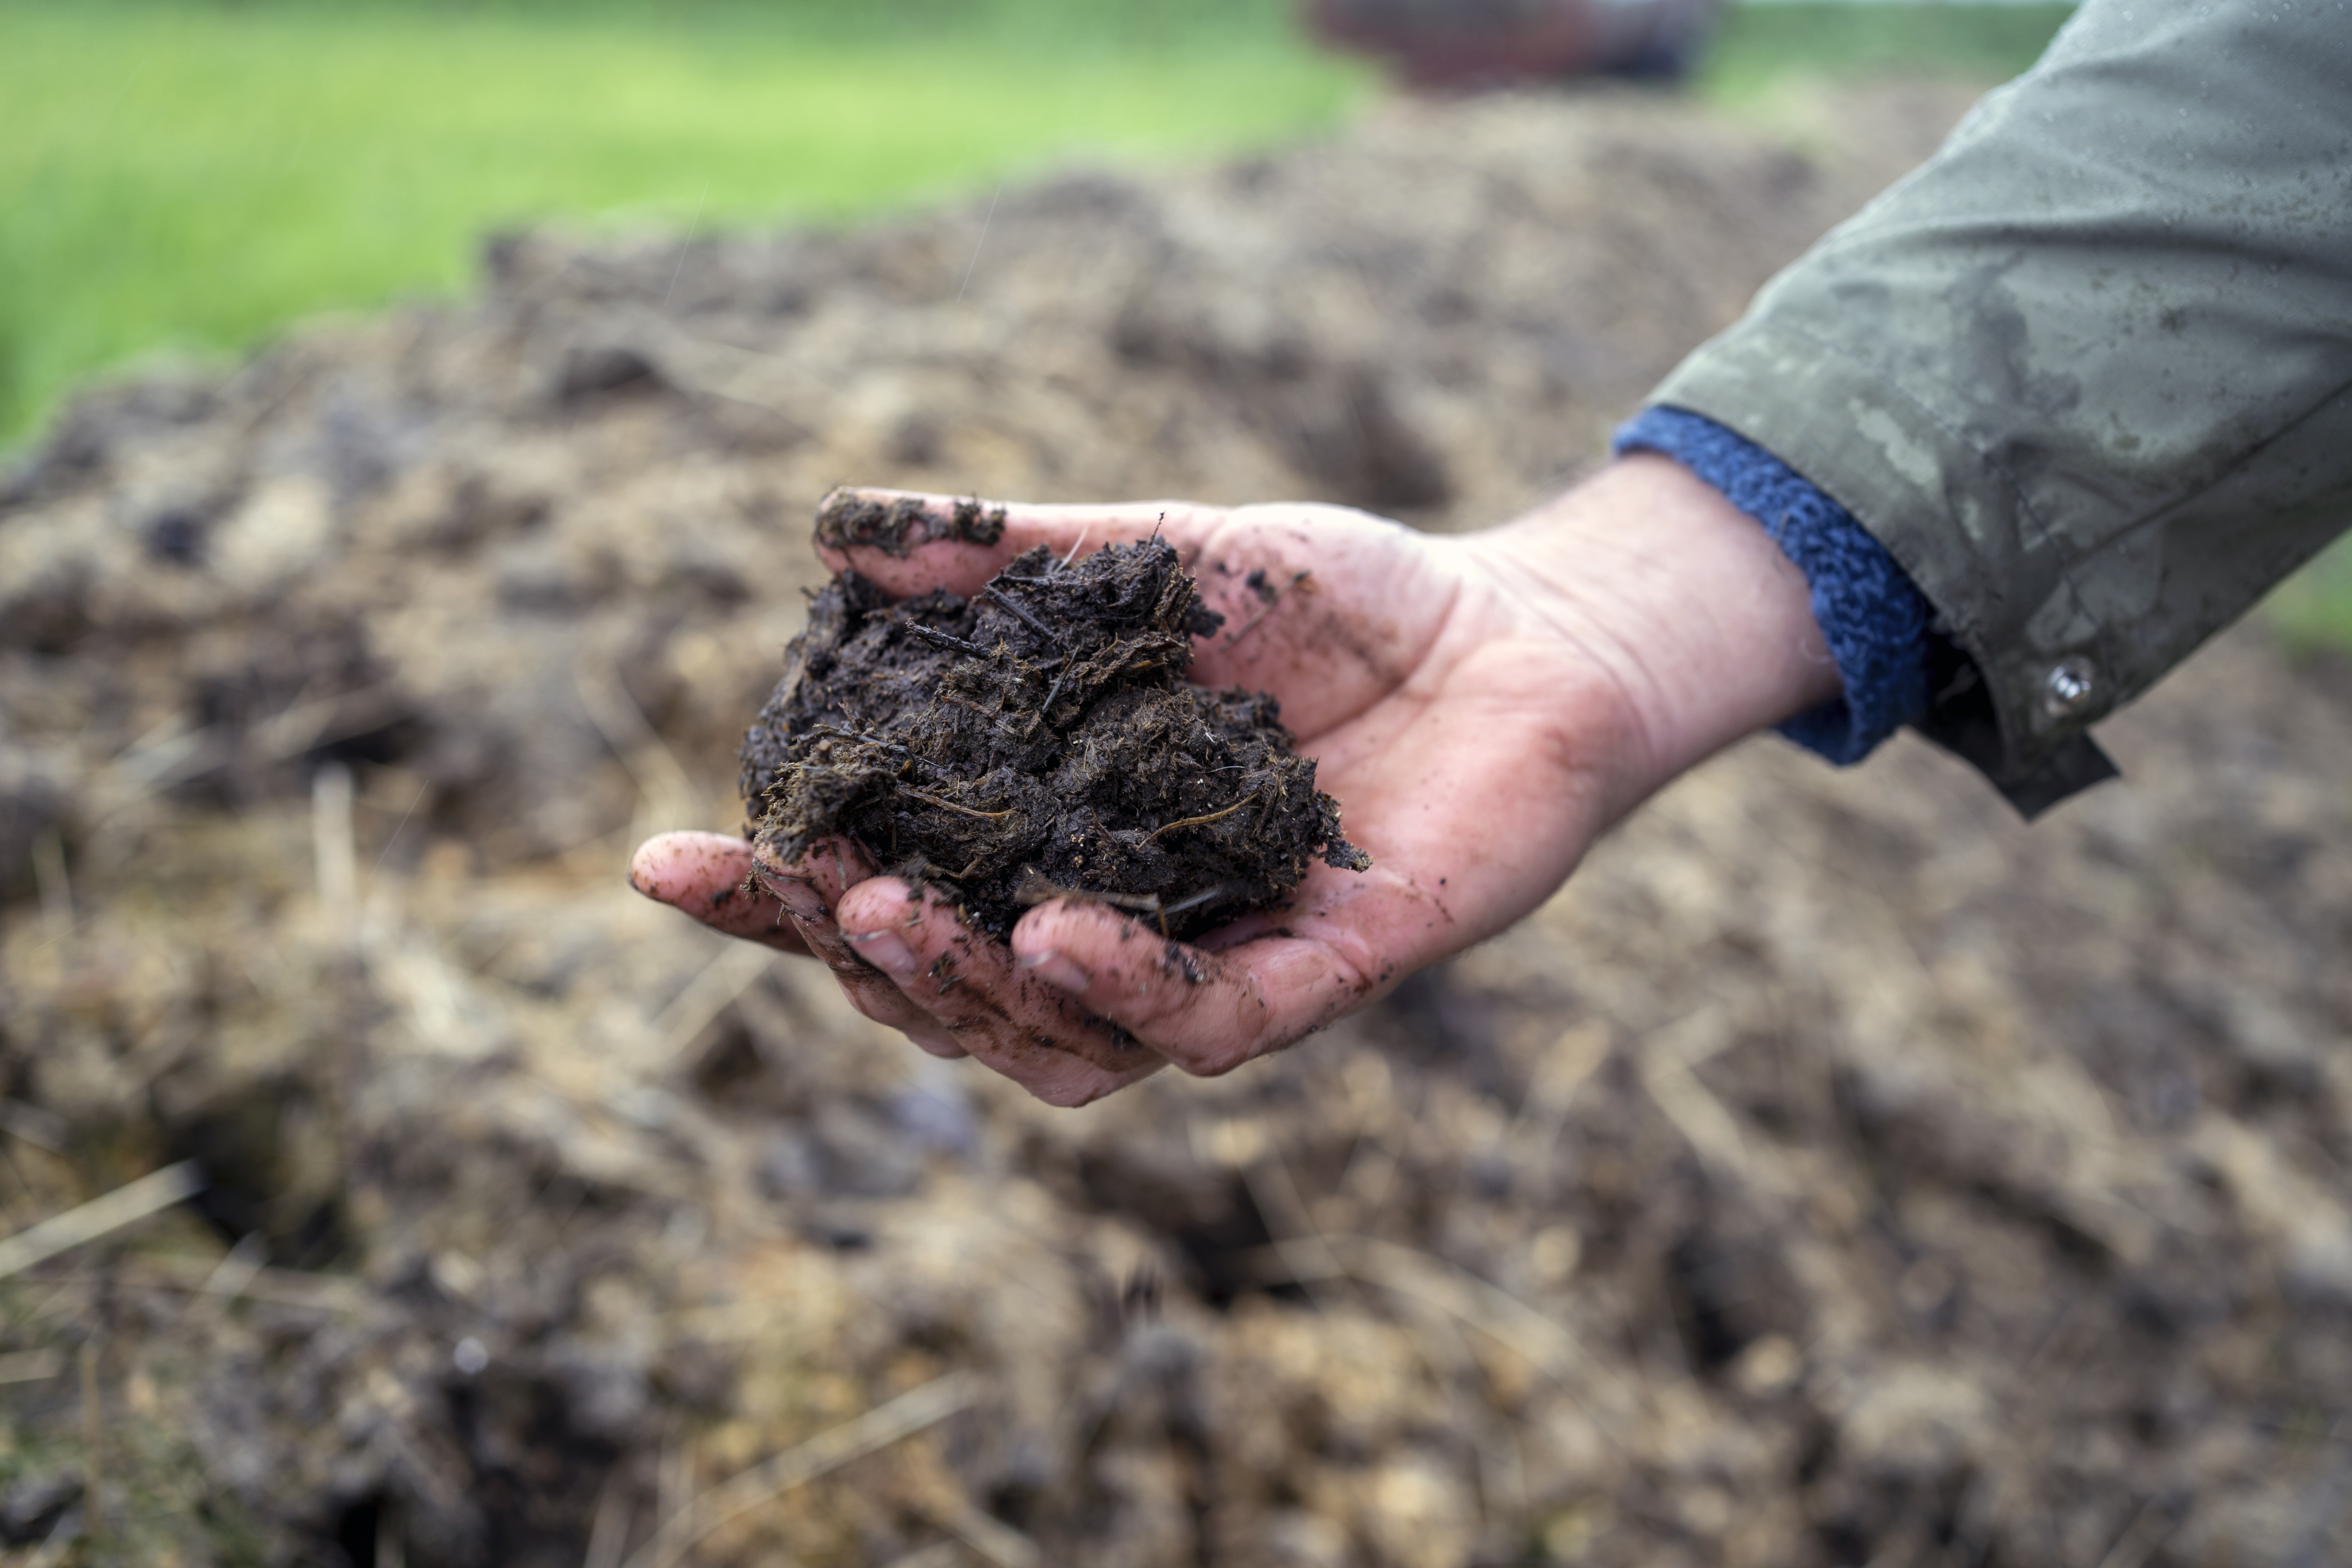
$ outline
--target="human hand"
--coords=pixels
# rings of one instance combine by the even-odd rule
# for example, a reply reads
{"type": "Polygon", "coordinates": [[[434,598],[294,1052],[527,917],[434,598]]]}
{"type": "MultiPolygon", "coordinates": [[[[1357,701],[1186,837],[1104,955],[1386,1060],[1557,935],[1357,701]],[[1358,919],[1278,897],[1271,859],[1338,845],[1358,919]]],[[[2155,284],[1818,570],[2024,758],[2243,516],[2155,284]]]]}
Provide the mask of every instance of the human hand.
{"type": "Polygon", "coordinates": [[[1518,919],[1559,886],[1601,831],[1675,774],[1737,738],[1836,695],[1837,679],[1811,617],[1805,582],[1759,527],[1668,459],[1633,457],[1519,521],[1474,536],[1430,536],[1347,509],[1308,504],[1012,507],[995,545],[937,540],[898,558],[867,545],[822,552],[835,571],[854,568],[896,596],[943,587],[970,595],[1013,556],[1041,543],[1060,553],[1160,534],[1175,547],[1225,626],[1197,643],[1192,679],[1269,692],[1373,868],[1361,874],[1315,865],[1286,906],[1244,917],[1187,946],[1099,903],[1059,899],[1031,910],[1002,945],[963,929],[950,903],[876,872],[853,846],[833,840],[792,866],[755,864],[749,843],[712,834],[666,834],[639,847],[632,883],[719,930],[824,959],[859,1009],[939,1055],[972,1055],[1055,1104],[1083,1104],[1170,1063],[1205,1077],[1284,1047],[1518,919]],[[1279,595],[1269,604],[1248,583],[1257,573],[1279,595]]]}

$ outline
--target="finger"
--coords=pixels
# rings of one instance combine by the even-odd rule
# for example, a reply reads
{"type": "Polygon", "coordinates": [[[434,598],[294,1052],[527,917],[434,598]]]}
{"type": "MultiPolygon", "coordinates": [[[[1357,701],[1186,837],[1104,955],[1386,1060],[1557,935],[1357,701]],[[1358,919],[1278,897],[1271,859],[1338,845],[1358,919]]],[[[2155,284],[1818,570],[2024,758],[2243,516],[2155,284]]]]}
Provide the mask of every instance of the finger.
{"type": "Polygon", "coordinates": [[[894,878],[859,883],[841,902],[836,914],[865,958],[891,973],[900,988],[973,1057],[1052,1104],[1068,1106],[1086,1103],[1159,1070],[1165,1063],[1058,989],[1018,969],[1008,948],[963,926],[950,903],[930,889],[919,896],[894,878]]]}
{"type": "Polygon", "coordinates": [[[759,882],[786,909],[788,918],[808,952],[825,963],[851,1004],[865,1016],[906,1034],[929,1054],[952,1058],[967,1054],[954,1037],[901,991],[889,975],[867,961],[838,923],[834,909],[847,890],[873,878],[875,869],[855,845],[835,837],[817,844],[797,862],[786,864],[754,856],[759,882]]]}
{"type": "Polygon", "coordinates": [[[816,540],[819,554],[832,570],[854,569],[896,598],[943,588],[962,595],[976,594],[997,571],[1021,554],[1042,544],[1062,555],[1163,534],[1189,559],[1202,536],[1224,514],[1223,510],[1179,501],[1151,501],[1098,505],[1045,505],[998,502],[886,489],[845,488],[830,492],[819,508],[816,540]]]}
{"type": "Polygon", "coordinates": [[[1370,1000],[1394,975],[1373,972],[1331,940],[1283,927],[1214,952],[1169,940],[1150,926],[1096,903],[1066,899],[1040,906],[1024,917],[1011,934],[1015,967],[1076,1001],[1082,1009],[1115,1022],[1152,1051],[1196,1076],[1214,1076],[1283,1047],[1370,1000]]]}
{"type": "Polygon", "coordinates": [[[672,906],[722,934],[757,942],[786,952],[803,953],[809,951],[790,921],[785,907],[773,894],[751,880],[752,846],[739,837],[709,832],[672,832],[649,838],[635,852],[628,875],[632,887],[645,896],[672,906]]]}
{"type": "Polygon", "coordinates": [[[1060,557],[1159,534],[1174,545],[1207,607],[1223,618],[1219,630],[1195,642],[1192,679],[1209,686],[1238,684],[1276,691],[1294,732],[1307,736],[1358,711],[1394,687],[1425,653],[1453,603],[1458,567],[1447,552],[1393,521],[1346,508],[1304,503],[1224,509],[1176,500],[1068,506],[989,502],[885,489],[838,489],[819,509],[818,552],[835,572],[853,568],[896,598],[942,588],[970,595],[1018,554],[1042,544],[1060,557]]]}

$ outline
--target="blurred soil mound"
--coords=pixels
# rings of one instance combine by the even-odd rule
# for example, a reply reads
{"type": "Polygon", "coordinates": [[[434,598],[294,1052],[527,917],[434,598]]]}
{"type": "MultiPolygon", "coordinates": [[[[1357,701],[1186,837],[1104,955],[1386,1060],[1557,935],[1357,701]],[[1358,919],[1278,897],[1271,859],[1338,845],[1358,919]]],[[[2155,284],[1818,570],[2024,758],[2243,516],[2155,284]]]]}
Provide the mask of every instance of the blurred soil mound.
{"type": "Polygon", "coordinates": [[[1449,528],[1496,519],[1562,481],[1659,374],[1809,239],[1933,144],[1958,98],[1858,94],[1824,109],[1833,158],[1632,95],[1397,108],[1328,144],[1181,177],[1071,176],[852,233],[590,244],[536,235],[497,245],[480,300],[300,333],[226,378],[119,384],[76,405],[0,492],[0,1197],[12,1230],[183,1157],[210,1173],[198,1204],[0,1282],[0,1542],[107,1539],[86,1561],[701,1564],[2307,1563],[2352,1555],[2352,1217],[2341,1174],[2352,1151],[2352,690],[2230,639],[2108,732],[2133,775],[2028,833],[1959,768],[1910,745],[1847,777],[1759,742],[1678,785],[1525,925],[1292,1054],[1210,1084],[1163,1078],[1076,1115],[921,1056],[851,1015],[819,970],[708,938],[623,888],[627,845],[655,826],[734,824],[733,750],[816,581],[807,520],[835,479],[1042,498],[1328,496],[1449,528]]]}

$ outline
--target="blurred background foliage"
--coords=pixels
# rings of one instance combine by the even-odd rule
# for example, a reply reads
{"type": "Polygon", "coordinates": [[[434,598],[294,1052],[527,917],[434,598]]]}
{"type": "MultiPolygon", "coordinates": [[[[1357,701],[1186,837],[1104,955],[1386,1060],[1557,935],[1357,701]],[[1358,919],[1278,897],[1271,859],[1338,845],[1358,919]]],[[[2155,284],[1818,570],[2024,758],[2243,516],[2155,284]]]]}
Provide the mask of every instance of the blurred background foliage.
{"type": "MultiPolygon", "coordinates": [[[[236,351],[300,315],[461,288],[483,232],[543,219],[685,226],[782,219],[840,220],[1076,158],[1135,161],[1206,155],[1297,136],[1332,124],[1379,89],[1373,68],[1318,51],[1298,32],[1284,0],[0,0],[0,97],[10,123],[0,143],[0,444],[22,440],[67,386],[135,355],[236,351]]],[[[1699,89],[1755,100],[1791,78],[1904,67],[2000,77],[2027,65],[2066,13],[2057,6],[1768,5],[1735,10],[1699,89]]]]}
{"type": "MultiPolygon", "coordinates": [[[[1193,159],[1314,133],[1379,93],[1377,70],[1312,47],[1277,0],[0,0],[0,449],[22,443],[74,384],[128,361],[236,353],[298,317],[463,288],[483,233],[539,221],[684,227],[782,220],[835,221],[985,185],[1059,162],[1193,159]]],[[[1820,82],[1889,71],[1999,79],[2028,66],[2070,12],[2064,5],[1874,4],[1735,4],[1691,90],[1737,111],[1787,114],[1820,82]]],[[[2341,554],[2284,601],[2298,641],[2352,646],[2352,565],[2341,554]]]]}

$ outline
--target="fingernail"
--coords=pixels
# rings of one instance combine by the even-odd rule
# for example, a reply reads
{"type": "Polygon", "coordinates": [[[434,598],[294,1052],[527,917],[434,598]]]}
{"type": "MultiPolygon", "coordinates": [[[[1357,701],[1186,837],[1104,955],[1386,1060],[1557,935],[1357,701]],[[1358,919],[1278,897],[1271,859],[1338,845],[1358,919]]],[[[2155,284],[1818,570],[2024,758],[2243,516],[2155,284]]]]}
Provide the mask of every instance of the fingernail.
{"type": "Polygon", "coordinates": [[[1090,987],[1093,982],[1091,975],[1069,958],[1053,949],[1018,958],[1016,966],[1059,988],[1075,993],[1082,993],[1090,987]]]}
{"type": "Polygon", "coordinates": [[[866,933],[851,933],[849,939],[860,956],[896,979],[904,979],[913,975],[918,966],[916,955],[895,931],[884,931],[866,933]]]}
{"type": "Polygon", "coordinates": [[[777,878],[772,879],[762,879],[762,885],[795,917],[803,920],[824,920],[828,914],[822,899],[809,883],[799,879],[777,878]]]}

